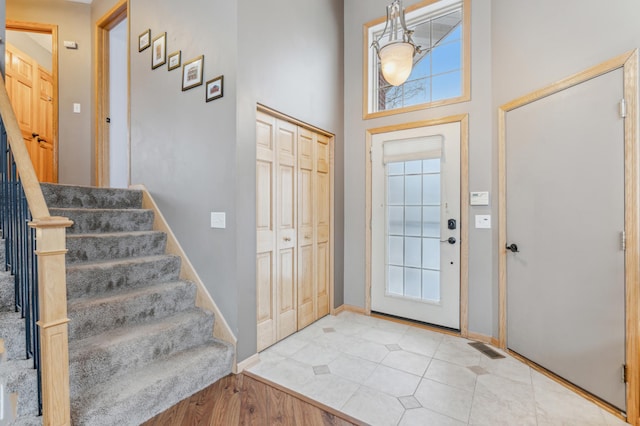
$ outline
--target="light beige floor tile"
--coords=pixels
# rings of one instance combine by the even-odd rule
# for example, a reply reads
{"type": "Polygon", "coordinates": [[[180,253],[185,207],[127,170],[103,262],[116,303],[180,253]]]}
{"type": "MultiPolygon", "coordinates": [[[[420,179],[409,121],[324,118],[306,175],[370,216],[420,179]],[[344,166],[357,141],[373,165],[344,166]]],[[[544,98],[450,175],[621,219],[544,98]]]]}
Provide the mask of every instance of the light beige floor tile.
{"type": "Polygon", "coordinates": [[[378,328],[373,328],[363,332],[359,336],[360,338],[385,345],[397,343],[402,337],[401,333],[385,330],[378,328]]]}
{"type": "Polygon", "coordinates": [[[475,425],[536,425],[536,409],[533,390],[532,386],[490,374],[478,376],[469,423],[475,425]]]}
{"type": "Polygon", "coordinates": [[[374,327],[384,330],[392,332],[401,334],[406,332],[411,326],[404,324],[402,324],[391,321],[385,319],[377,318],[377,320],[374,324],[374,327]]]}
{"type": "Polygon", "coordinates": [[[270,351],[273,351],[285,357],[289,357],[300,350],[305,346],[309,344],[309,341],[298,337],[294,334],[281,341],[274,345],[269,348],[270,351]]]}
{"type": "Polygon", "coordinates": [[[424,408],[414,409],[406,410],[404,415],[400,421],[399,426],[462,426],[467,424],[466,422],[462,422],[424,408]]]}
{"type": "Polygon", "coordinates": [[[340,352],[329,347],[323,346],[314,343],[310,343],[305,346],[299,351],[289,357],[292,359],[311,366],[324,365],[328,364],[339,356],[340,352]]]}
{"type": "Polygon", "coordinates": [[[455,339],[451,336],[445,336],[442,342],[438,347],[433,357],[445,361],[467,367],[481,364],[480,363],[481,357],[485,357],[480,352],[469,346],[466,339],[453,340],[455,339]]]}
{"type": "Polygon", "coordinates": [[[413,395],[421,379],[419,376],[411,374],[382,365],[379,365],[363,384],[371,388],[388,394],[397,397],[413,395]]]}
{"type": "Polygon", "coordinates": [[[602,410],[602,414],[604,419],[607,426],[624,426],[629,424],[625,422],[625,421],[614,415],[604,410],[602,410]]]}
{"type": "Polygon", "coordinates": [[[427,334],[422,335],[410,333],[405,333],[397,343],[404,350],[432,358],[441,342],[441,340],[435,339],[427,334]]]}
{"type": "Polygon", "coordinates": [[[317,376],[300,387],[299,392],[317,401],[339,410],[354,394],[360,386],[359,384],[338,376],[331,374],[326,374],[317,376]]]}
{"type": "Polygon", "coordinates": [[[437,359],[433,359],[423,377],[455,387],[465,390],[473,392],[476,384],[477,374],[468,368],[437,359]]]}
{"type": "Polygon", "coordinates": [[[396,426],[405,411],[398,399],[385,393],[369,388],[365,386],[361,386],[347,402],[343,406],[341,410],[347,414],[365,422],[373,426],[396,426]]]}
{"type": "Polygon", "coordinates": [[[423,379],[420,383],[414,395],[423,407],[441,414],[466,423],[468,420],[473,398],[473,392],[467,391],[427,379],[423,379]]]}
{"type": "Polygon", "coordinates": [[[247,370],[259,375],[278,365],[283,362],[286,358],[276,352],[271,350],[267,350],[262,352],[259,354],[260,360],[259,362],[247,370]]]}
{"type": "Polygon", "coordinates": [[[368,341],[358,339],[354,339],[351,345],[350,345],[343,350],[349,354],[374,362],[379,363],[385,358],[389,351],[384,345],[368,341]]]}
{"type": "Polygon", "coordinates": [[[531,384],[531,368],[510,356],[500,359],[492,359],[482,355],[481,359],[480,366],[491,373],[508,379],[521,382],[527,384],[531,384]]]}
{"type": "Polygon", "coordinates": [[[538,425],[553,426],[551,425],[582,426],[599,426],[605,424],[605,419],[600,408],[580,396],[570,391],[566,390],[562,392],[543,391],[545,392],[535,392],[535,396],[538,425]]]}
{"type": "Polygon", "coordinates": [[[341,354],[340,356],[329,364],[329,368],[332,374],[336,375],[361,384],[370,376],[377,367],[378,364],[363,359],[358,357],[346,354],[341,354]]]}
{"type": "Polygon", "coordinates": [[[260,376],[293,390],[300,392],[304,385],[305,385],[316,377],[312,367],[294,360],[288,359],[260,374],[260,376]]]}
{"type": "Polygon", "coordinates": [[[397,369],[419,376],[423,375],[432,359],[426,356],[402,350],[398,351],[393,351],[389,352],[382,362],[383,365],[397,369]]]}

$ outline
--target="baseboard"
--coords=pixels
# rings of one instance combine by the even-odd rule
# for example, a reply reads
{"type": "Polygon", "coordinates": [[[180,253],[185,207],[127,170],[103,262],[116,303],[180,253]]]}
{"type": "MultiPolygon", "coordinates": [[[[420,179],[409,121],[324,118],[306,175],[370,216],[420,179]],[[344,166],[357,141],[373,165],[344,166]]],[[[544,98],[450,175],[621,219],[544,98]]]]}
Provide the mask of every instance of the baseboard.
{"type": "Polygon", "coordinates": [[[480,333],[468,332],[466,337],[470,340],[474,340],[490,344],[496,347],[499,347],[499,340],[496,338],[492,336],[488,336],[480,333]]]}
{"type": "Polygon", "coordinates": [[[235,374],[239,374],[243,372],[245,370],[250,368],[258,363],[259,363],[260,359],[259,353],[257,353],[236,364],[233,369],[233,373],[235,374]]]}
{"type": "Polygon", "coordinates": [[[332,315],[337,315],[342,312],[351,312],[359,314],[366,315],[366,310],[363,308],[351,305],[344,304],[333,310],[332,315]]]}

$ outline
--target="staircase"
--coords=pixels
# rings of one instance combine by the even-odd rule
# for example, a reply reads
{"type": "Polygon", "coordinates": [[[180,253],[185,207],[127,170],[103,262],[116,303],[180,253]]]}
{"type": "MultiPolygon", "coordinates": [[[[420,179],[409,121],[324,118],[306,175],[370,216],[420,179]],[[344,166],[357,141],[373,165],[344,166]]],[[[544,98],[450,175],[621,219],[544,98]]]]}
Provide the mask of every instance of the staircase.
{"type": "Polygon", "coordinates": [[[69,359],[72,420],[74,425],[138,425],[230,373],[234,355],[232,345],[213,338],[214,315],[195,307],[196,289],[195,284],[179,279],[181,261],[179,257],[165,254],[166,234],[153,230],[153,212],[141,209],[142,191],[43,184],[42,190],[52,216],[66,216],[75,222],[67,231],[67,288],[69,327],[69,359]]]}

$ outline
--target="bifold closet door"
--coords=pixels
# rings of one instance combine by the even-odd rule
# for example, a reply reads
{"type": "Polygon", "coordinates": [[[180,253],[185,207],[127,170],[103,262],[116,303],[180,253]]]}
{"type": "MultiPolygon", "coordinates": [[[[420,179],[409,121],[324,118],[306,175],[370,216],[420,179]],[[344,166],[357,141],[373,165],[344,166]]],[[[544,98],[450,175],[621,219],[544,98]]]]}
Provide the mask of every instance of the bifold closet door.
{"type": "Polygon", "coordinates": [[[297,244],[296,225],[297,207],[295,202],[297,194],[296,167],[297,137],[297,127],[289,123],[277,120],[265,114],[258,113],[256,125],[257,143],[256,190],[257,254],[256,263],[257,285],[257,342],[258,350],[263,349],[297,331],[297,244]]]}
{"type": "Polygon", "coordinates": [[[330,261],[331,187],[330,168],[331,154],[330,139],[322,135],[317,135],[316,144],[315,170],[316,174],[314,195],[315,195],[316,214],[315,219],[316,272],[316,320],[330,313],[330,261]]]}

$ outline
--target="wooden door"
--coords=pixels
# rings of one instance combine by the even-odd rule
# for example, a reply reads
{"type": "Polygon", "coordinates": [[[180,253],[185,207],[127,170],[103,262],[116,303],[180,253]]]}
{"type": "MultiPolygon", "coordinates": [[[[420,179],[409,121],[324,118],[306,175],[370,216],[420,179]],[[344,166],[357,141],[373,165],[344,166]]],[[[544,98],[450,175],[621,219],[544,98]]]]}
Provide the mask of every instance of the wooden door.
{"type": "Polygon", "coordinates": [[[36,139],[33,135],[36,127],[35,120],[37,115],[36,112],[37,107],[34,87],[37,76],[37,63],[27,55],[20,51],[10,44],[7,44],[5,60],[6,64],[6,85],[9,97],[15,112],[16,117],[26,146],[31,158],[38,177],[40,179],[39,166],[39,154],[38,143],[36,139]]]}
{"type": "Polygon", "coordinates": [[[275,196],[276,202],[276,224],[277,300],[277,339],[280,340],[297,331],[297,308],[298,304],[296,280],[297,276],[297,202],[297,175],[296,170],[297,156],[297,126],[285,121],[278,120],[276,124],[276,155],[277,159],[275,196]]]}
{"type": "Polygon", "coordinates": [[[298,328],[300,329],[312,323],[316,318],[316,265],[314,260],[316,255],[314,224],[316,214],[314,197],[316,184],[315,169],[315,153],[316,135],[307,129],[299,128],[298,141],[298,284],[298,328]]]}
{"type": "Polygon", "coordinates": [[[58,182],[55,170],[55,138],[53,122],[54,118],[54,82],[51,74],[38,65],[36,61],[10,44],[6,44],[6,87],[37,176],[41,182],[58,182]]]}
{"type": "Polygon", "coordinates": [[[35,137],[39,153],[37,155],[39,163],[36,169],[39,173],[38,176],[41,182],[56,182],[54,171],[54,159],[53,104],[53,79],[51,74],[41,67],[38,67],[37,103],[36,116],[35,122],[38,136],[35,137]]]}
{"type": "Polygon", "coordinates": [[[316,201],[315,216],[316,274],[316,320],[330,313],[330,280],[331,250],[330,246],[331,220],[331,178],[330,174],[331,154],[331,140],[326,136],[317,134],[315,163],[316,179],[314,192],[316,201]]]}
{"type": "Polygon", "coordinates": [[[257,145],[256,184],[256,214],[257,236],[257,257],[256,261],[257,289],[257,350],[259,351],[277,342],[276,323],[276,274],[275,229],[276,206],[274,197],[275,185],[275,119],[268,115],[258,112],[256,125],[257,145]]]}

